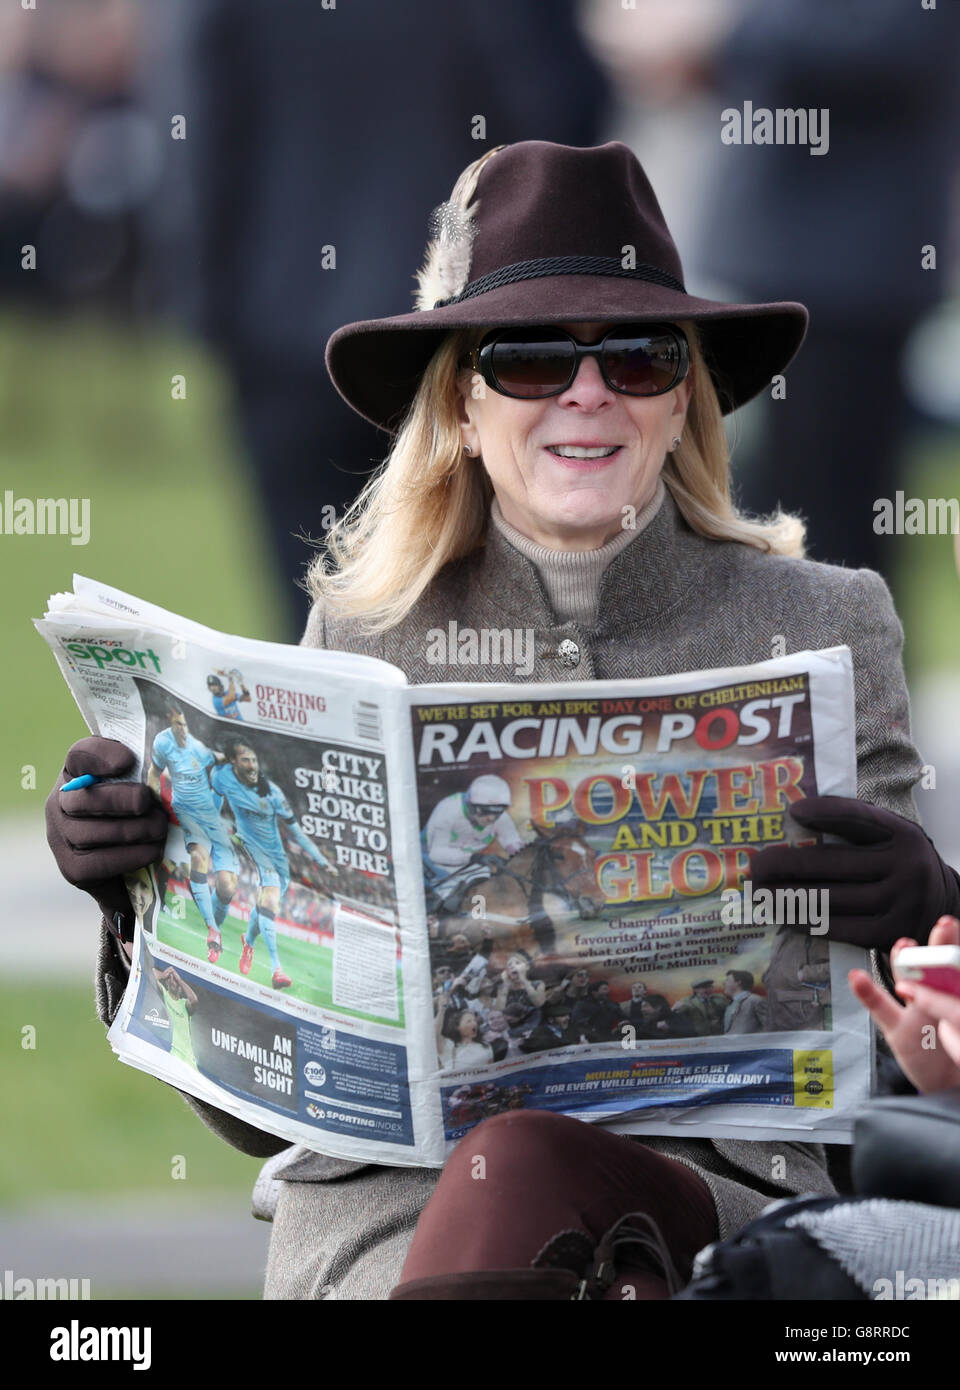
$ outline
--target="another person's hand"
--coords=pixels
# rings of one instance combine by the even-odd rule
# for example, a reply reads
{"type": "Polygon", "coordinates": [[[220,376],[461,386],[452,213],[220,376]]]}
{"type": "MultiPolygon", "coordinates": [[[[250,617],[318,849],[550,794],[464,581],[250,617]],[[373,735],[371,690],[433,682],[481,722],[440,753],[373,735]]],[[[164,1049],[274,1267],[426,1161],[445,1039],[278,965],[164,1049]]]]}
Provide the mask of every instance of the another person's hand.
{"type": "Polygon", "coordinates": [[[749,873],[753,888],[793,888],[807,891],[828,890],[829,922],[825,938],[888,952],[908,924],[922,930],[945,913],[960,913],[960,879],[942,859],[920,826],[894,813],[855,798],[820,796],[804,798],[790,806],[790,814],[800,825],[847,839],[848,844],[826,844],[804,847],[781,845],[767,847],[752,858],[749,873]]]}
{"type": "Polygon", "coordinates": [[[165,810],[145,784],[107,780],[82,789],[61,793],[62,784],[86,772],[110,780],[128,775],[135,763],[134,754],[119,741],[89,736],[74,744],[68,751],[63,768],[45,804],[47,839],[63,877],[70,883],[91,895],[111,921],[116,913],[133,914],[123,875],[151,864],[161,858],[169,825],[165,810]]]}
{"type": "MultiPolygon", "coordinates": [[[[960,1086],[960,997],[908,981],[897,981],[896,990],[908,1002],[902,1007],[863,970],[852,970],[848,977],[853,994],[868,1009],[907,1077],[920,1092],[931,1092],[960,1086]]],[[[930,934],[930,945],[960,945],[960,922],[954,917],[945,916],[939,919],[930,934]]],[[[890,957],[894,961],[901,950],[919,943],[903,937],[895,945],[890,957]]]]}

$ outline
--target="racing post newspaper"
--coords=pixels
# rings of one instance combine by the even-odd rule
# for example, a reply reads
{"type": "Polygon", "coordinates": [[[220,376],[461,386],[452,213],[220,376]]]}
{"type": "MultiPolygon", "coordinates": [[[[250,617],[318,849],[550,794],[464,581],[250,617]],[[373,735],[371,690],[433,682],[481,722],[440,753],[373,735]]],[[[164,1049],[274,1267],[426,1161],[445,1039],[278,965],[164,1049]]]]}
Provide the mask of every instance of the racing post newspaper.
{"type": "Polygon", "coordinates": [[[400,669],[369,657],[269,644],[222,634],[79,576],[70,595],[55,595],[38,624],[91,729],[134,750],[137,773],[166,804],[171,824],[162,861],[128,880],[138,921],[130,981],[108,1038],[120,1058],[261,1129],[336,1157],[439,1167],[454,1143],[485,1117],[515,1108],[549,1109],[632,1133],[849,1142],[853,1113],[871,1089],[874,1047],[869,1019],[844,985],[848,968],[868,963],[866,952],[830,941],[828,903],[818,894],[754,889],[750,858],[765,845],[815,843],[788,812],[806,794],[856,795],[853,676],[847,647],[784,656],[754,665],[632,681],[409,685],[400,669]]]}

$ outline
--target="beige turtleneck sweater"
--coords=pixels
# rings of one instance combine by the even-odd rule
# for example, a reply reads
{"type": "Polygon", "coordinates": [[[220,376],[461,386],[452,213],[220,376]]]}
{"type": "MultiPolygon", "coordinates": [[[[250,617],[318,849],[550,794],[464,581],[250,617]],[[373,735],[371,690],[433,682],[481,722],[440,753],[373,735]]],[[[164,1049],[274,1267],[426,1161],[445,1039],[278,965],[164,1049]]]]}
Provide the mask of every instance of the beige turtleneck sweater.
{"type": "Polygon", "coordinates": [[[598,549],[580,551],[557,550],[534,542],[505,520],[496,497],[491,502],[490,519],[507,541],[533,562],[537,568],[551,606],[561,622],[572,620],[591,630],[595,625],[596,608],[601,576],[614,558],[642,532],[659,510],[665,496],[665,485],[659,476],[656,488],[650,501],[636,516],[635,528],[626,529],[598,549]]]}

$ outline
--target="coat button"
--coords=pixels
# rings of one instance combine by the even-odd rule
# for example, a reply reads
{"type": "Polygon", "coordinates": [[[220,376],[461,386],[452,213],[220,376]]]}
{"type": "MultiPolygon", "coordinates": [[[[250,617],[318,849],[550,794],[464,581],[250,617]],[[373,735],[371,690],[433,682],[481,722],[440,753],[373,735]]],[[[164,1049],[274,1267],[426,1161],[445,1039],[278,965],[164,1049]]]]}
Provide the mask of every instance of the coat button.
{"type": "Polygon", "coordinates": [[[570,639],[565,639],[558,644],[557,652],[558,656],[564,665],[574,667],[580,663],[581,653],[578,644],[570,639]]]}

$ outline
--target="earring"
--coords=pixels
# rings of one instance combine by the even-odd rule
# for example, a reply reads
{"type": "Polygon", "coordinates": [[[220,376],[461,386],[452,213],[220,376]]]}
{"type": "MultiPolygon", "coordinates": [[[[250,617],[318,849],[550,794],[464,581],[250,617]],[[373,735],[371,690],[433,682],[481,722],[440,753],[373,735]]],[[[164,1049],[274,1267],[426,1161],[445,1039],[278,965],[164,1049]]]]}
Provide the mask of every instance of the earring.
{"type": "Polygon", "coordinates": [[[671,445],[670,452],[674,452],[679,446],[681,442],[681,436],[678,435],[673,438],[671,445]]]}
{"type": "Polygon", "coordinates": [[[463,452],[468,456],[473,457],[473,451],[472,447],[467,444],[463,444],[463,452]]]}

